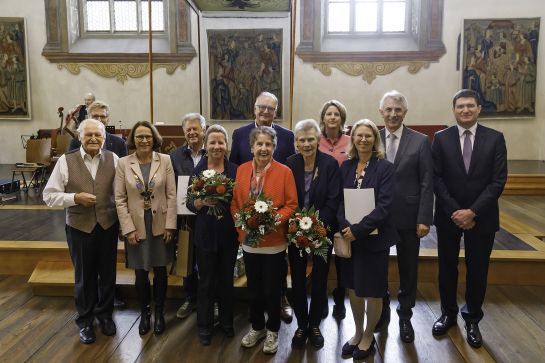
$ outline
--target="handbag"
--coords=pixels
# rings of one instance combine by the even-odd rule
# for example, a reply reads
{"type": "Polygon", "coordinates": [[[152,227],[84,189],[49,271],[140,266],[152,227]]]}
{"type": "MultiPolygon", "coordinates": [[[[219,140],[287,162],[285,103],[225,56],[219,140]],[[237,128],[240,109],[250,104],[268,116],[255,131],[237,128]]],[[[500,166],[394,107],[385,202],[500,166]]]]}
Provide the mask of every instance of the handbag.
{"type": "Polygon", "coordinates": [[[350,258],[351,256],[351,242],[347,241],[342,235],[342,234],[338,232],[334,234],[334,250],[336,255],[342,258],[350,258]]]}

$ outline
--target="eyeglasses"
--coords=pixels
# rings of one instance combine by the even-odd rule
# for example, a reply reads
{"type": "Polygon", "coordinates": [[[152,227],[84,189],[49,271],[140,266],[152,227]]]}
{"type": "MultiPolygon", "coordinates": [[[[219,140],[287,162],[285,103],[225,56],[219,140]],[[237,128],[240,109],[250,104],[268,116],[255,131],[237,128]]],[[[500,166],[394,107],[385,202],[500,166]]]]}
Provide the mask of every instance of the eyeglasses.
{"type": "Polygon", "coordinates": [[[153,138],[153,136],[151,135],[136,135],[135,138],[136,139],[139,141],[148,140],[152,140],[153,138]]]}
{"type": "Polygon", "coordinates": [[[108,119],[108,115],[102,115],[95,114],[91,115],[91,118],[98,120],[106,120],[108,119]]]}
{"type": "Polygon", "coordinates": [[[272,112],[276,111],[276,107],[269,106],[265,105],[260,105],[256,104],[255,107],[257,107],[261,112],[265,111],[272,112]]]}

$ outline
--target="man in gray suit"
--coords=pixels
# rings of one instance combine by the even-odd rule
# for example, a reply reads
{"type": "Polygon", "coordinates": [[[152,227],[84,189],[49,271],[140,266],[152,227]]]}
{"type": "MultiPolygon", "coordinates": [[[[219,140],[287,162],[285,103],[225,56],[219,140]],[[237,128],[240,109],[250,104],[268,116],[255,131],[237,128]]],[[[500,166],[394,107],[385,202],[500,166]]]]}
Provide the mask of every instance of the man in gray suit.
{"type": "MultiPolygon", "coordinates": [[[[395,184],[392,214],[401,242],[396,245],[400,283],[397,312],[399,317],[400,337],[403,342],[409,343],[414,341],[414,331],[410,320],[412,316],[412,309],[415,305],[417,282],[417,273],[420,239],[428,234],[433,216],[433,168],[430,145],[428,137],[403,125],[403,121],[408,109],[408,105],[405,96],[396,90],[385,93],[380,102],[379,110],[386,126],[379,132],[386,150],[387,159],[394,164],[395,172],[395,184]]],[[[389,293],[383,299],[383,313],[377,326],[389,320],[390,313],[389,302],[389,293]]]]}

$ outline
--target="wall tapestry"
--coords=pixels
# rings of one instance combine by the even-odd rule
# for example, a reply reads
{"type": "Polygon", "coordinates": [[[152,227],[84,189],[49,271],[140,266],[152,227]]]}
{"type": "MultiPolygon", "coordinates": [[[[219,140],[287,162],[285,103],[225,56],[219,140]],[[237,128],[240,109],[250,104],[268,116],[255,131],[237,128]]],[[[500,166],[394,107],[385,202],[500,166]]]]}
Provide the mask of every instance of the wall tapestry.
{"type": "Polygon", "coordinates": [[[194,0],[195,3],[201,11],[250,11],[263,12],[286,11],[290,11],[290,0],[194,0]]]}
{"type": "Polygon", "coordinates": [[[535,116],[537,57],[540,21],[539,17],[531,19],[464,19],[463,40],[462,81],[463,87],[475,90],[480,96],[482,104],[481,117],[506,117],[535,116]]]}
{"type": "Polygon", "coordinates": [[[282,119],[282,29],[249,29],[241,30],[234,29],[230,30],[207,30],[208,44],[209,66],[211,118],[217,120],[249,120],[254,118],[253,107],[256,98],[262,91],[267,91],[276,95],[279,100],[277,118],[282,119]]]}
{"type": "Polygon", "coordinates": [[[26,31],[24,18],[16,18],[0,17],[0,119],[30,119],[30,94],[29,90],[28,57],[26,43],[26,31]]]}

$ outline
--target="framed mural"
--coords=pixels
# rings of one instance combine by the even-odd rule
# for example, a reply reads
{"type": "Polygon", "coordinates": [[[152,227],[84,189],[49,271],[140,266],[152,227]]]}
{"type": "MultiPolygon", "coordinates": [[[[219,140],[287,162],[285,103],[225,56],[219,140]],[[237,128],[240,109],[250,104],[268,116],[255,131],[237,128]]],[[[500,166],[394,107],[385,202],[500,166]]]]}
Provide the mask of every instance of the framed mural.
{"type": "Polygon", "coordinates": [[[285,11],[290,11],[290,0],[194,0],[195,3],[201,11],[247,11],[262,12],[285,11]]]}
{"type": "Polygon", "coordinates": [[[463,24],[462,61],[462,86],[476,91],[481,99],[482,106],[481,117],[530,117],[535,116],[537,61],[537,56],[540,22],[540,18],[524,18],[522,19],[466,19],[463,24]]]}
{"type": "Polygon", "coordinates": [[[29,74],[28,55],[26,43],[26,30],[24,18],[14,18],[0,17],[0,119],[31,119],[30,105],[29,74]]]}
{"type": "Polygon", "coordinates": [[[283,33],[282,29],[230,29],[228,30],[207,30],[208,52],[208,74],[209,86],[210,118],[216,120],[249,120],[254,118],[253,105],[256,98],[262,91],[268,91],[276,95],[279,99],[277,117],[282,120],[282,92],[283,86],[282,61],[283,33]]]}

